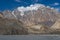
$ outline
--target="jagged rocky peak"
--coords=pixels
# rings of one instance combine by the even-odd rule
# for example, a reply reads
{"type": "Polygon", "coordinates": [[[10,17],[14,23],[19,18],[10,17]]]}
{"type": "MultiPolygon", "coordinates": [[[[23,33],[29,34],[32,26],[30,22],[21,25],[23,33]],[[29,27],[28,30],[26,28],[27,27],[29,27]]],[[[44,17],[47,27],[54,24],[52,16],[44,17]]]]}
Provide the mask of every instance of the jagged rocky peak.
{"type": "Polygon", "coordinates": [[[16,9],[12,11],[12,15],[17,19],[20,19],[21,16],[23,16],[23,12],[22,14],[21,11],[19,11],[16,9]]]}
{"type": "Polygon", "coordinates": [[[3,12],[3,16],[6,18],[10,18],[8,17],[12,15],[11,14],[10,10],[4,10],[3,12]]]}
{"type": "MultiPolygon", "coordinates": [[[[5,15],[8,14],[8,15],[12,15],[16,18],[18,18],[18,16],[24,16],[24,14],[29,15],[31,15],[32,14],[33,16],[34,13],[38,13],[39,10],[41,12],[42,10],[42,14],[46,14],[45,13],[53,11],[53,8],[49,8],[44,5],[40,4],[33,4],[35,5],[31,5],[28,7],[17,7],[19,8],[12,10],[14,11],[6,10],[2,13],[5,15]],[[29,14],[29,13],[30,13],[30,14],[29,14]]],[[[55,11],[54,9],[55,13],[57,12],[55,11]]],[[[10,17],[11,16],[9,16],[9,17],[10,17]]]]}
{"type": "MultiPolygon", "coordinates": [[[[23,23],[29,25],[38,24],[39,22],[52,21],[54,21],[52,22],[56,21],[56,19],[60,18],[58,15],[58,13],[55,9],[46,7],[44,5],[36,4],[38,5],[34,4],[36,5],[32,5],[29,7],[18,7],[17,10],[20,11],[20,14],[25,14],[19,19],[22,20],[23,23]]],[[[60,15],[60,14],[59,13],[59,15],[60,15]]]]}
{"type": "Polygon", "coordinates": [[[3,13],[4,18],[13,19],[15,19],[15,17],[13,16],[11,11],[9,10],[4,10],[3,13]]]}
{"type": "Polygon", "coordinates": [[[20,21],[13,19],[6,19],[0,18],[0,29],[1,27],[0,31],[0,35],[23,35],[28,34],[28,31],[23,25],[20,21]]]}
{"type": "Polygon", "coordinates": [[[9,10],[4,10],[3,13],[4,15],[11,14],[11,11],[9,10]]]}
{"type": "MultiPolygon", "coordinates": [[[[51,32],[51,29],[56,29],[57,28],[58,29],[59,28],[60,29],[59,25],[60,26],[60,21],[57,21],[58,19],[60,19],[60,15],[59,12],[55,10],[54,8],[51,8],[49,6],[46,7],[46,6],[43,5],[41,4],[30,5],[29,7],[19,7],[15,9],[13,11],[10,11],[10,10],[6,10],[1,13],[0,13],[0,17],[3,17],[3,18],[0,18],[0,22],[4,22],[4,23],[1,23],[4,28],[4,25],[7,27],[8,25],[10,29],[10,26],[17,27],[17,26],[20,27],[20,25],[22,25],[23,24],[23,26],[28,29],[28,33],[50,33],[51,32]],[[6,18],[6,19],[3,19],[3,18],[6,18]],[[22,23],[22,24],[19,23],[22,23]],[[7,21],[5,22],[5,21],[7,21]],[[50,28],[51,27],[51,29],[50,28]],[[47,30],[49,30],[47,31],[47,30]],[[16,20],[15,19],[16,19],[16,20]],[[11,20],[11,21],[10,21],[11,20]],[[15,20],[15,21],[14,21],[15,20]],[[57,22],[56,22],[57,21],[57,22]],[[18,22],[18,23],[17,22],[18,22]],[[55,23],[56,22],[56,23],[55,23]],[[51,26],[52,26],[52,27],[51,26]]],[[[15,29],[14,29],[15,30],[15,29]]],[[[24,31],[24,30],[23,30],[24,31]]],[[[19,31],[18,32],[19,32],[19,31]]]]}
{"type": "Polygon", "coordinates": [[[27,7],[19,7],[13,10],[14,11],[7,10],[3,11],[3,14],[4,18],[12,19],[16,19],[21,21],[26,25],[34,25],[39,23],[42,22],[49,21],[47,22],[51,21],[54,22],[58,19],[60,18],[60,14],[53,8],[47,7],[45,5],[39,4],[33,4],[35,5],[31,5],[27,7]]]}
{"type": "Polygon", "coordinates": [[[4,13],[0,12],[0,16],[2,19],[3,15],[3,14],[4,13]]]}

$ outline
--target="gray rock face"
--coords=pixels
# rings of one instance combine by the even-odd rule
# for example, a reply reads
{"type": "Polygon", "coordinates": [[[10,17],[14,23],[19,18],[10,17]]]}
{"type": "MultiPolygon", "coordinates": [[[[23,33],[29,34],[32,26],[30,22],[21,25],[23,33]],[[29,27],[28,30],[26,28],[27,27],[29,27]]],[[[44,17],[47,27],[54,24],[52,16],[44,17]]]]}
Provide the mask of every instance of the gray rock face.
{"type": "Polygon", "coordinates": [[[60,19],[58,20],[54,23],[55,24],[51,26],[53,27],[50,28],[60,30],[60,19]]]}
{"type": "Polygon", "coordinates": [[[56,20],[60,18],[60,14],[54,9],[52,9],[44,7],[40,8],[42,7],[39,7],[38,10],[32,10],[24,11],[20,11],[17,9],[13,10],[12,12],[8,10],[4,11],[3,14],[4,18],[12,19],[16,19],[21,21],[24,25],[29,26],[37,24],[43,22],[47,21],[47,22],[51,21],[52,23],[56,21],[56,20]]]}
{"type": "Polygon", "coordinates": [[[15,17],[13,16],[11,11],[7,10],[3,11],[3,14],[4,18],[13,19],[15,19],[15,17]]]}
{"type": "Polygon", "coordinates": [[[6,19],[0,18],[0,35],[27,35],[28,34],[28,30],[24,27],[23,28],[23,24],[17,20],[10,19],[6,19]]]}
{"type": "MultiPolygon", "coordinates": [[[[22,25],[23,24],[24,25],[24,28],[27,28],[28,29],[26,33],[28,32],[28,33],[32,33],[33,34],[33,33],[39,33],[40,34],[40,33],[50,33],[51,32],[51,29],[50,28],[55,22],[57,19],[60,19],[60,14],[55,9],[50,9],[50,8],[43,7],[42,8],[40,7],[38,8],[38,10],[28,10],[28,11],[20,11],[16,9],[11,12],[11,11],[8,10],[3,12],[3,14],[2,15],[4,16],[2,18],[4,18],[4,23],[6,21],[6,24],[2,24],[6,26],[12,26],[14,28],[15,31],[15,26],[17,29],[20,28],[20,25],[22,25]],[[8,19],[12,20],[12,21],[10,21],[8,19]],[[17,21],[13,21],[13,20],[17,20],[17,21]],[[20,24],[20,21],[22,24],[20,24]],[[41,25],[41,24],[43,24],[41,25]],[[47,31],[47,30],[49,30],[47,31]],[[7,20],[7,21],[6,20],[7,20]],[[17,22],[18,22],[18,23],[17,22]]],[[[24,31],[26,29],[22,30],[23,31],[23,33],[26,32],[24,31]]],[[[9,29],[10,32],[12,29],[9,29]]],[[[22,31],[19,29],[19,31],[22,31]]],[[[2,26],[0,25],[0,26],[2,26]]],[[[10,27],[9,27],[10,28],[10,27]]],[[[22,28],[21,28],[22,29],[22,28]]],[[[55,31],[55,30],[54,30],[55,31]]],[[[16,32],[17,32],[17,31],[16,32]]]]}
{"type": "Polygon", "coordinates": [[[56,11],[51,9],[45,8],[41,9],[37,9],[39,10],[35,11],[36,10],[24,12],[24,16],[23,16],[18,20],[22,20],[22,22],[26,25],[27,23],[28,27],[30,25],[41,23],[39,22],[51,21],[53,22],[60,18],[58,15],[60,15],[60,14],[56,13],[56,11]]]}

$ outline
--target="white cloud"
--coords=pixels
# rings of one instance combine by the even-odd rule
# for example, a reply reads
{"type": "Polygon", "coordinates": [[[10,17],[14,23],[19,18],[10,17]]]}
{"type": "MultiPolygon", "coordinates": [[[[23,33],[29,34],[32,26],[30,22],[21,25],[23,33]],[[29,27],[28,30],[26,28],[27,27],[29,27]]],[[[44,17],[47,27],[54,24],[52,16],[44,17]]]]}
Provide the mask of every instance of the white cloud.
{"type": "MultiPolygon", "coordinates": [[[[56,9],[54,7],[46,6],[42,4],[33,4],[35,5],[31,5],[26,7],[22,6],[17,8],[17,10],[22,12],[25,11],[34,10],[38,10],[38,8],[43,8],[44,7],[52,9],[56,9]]],[[[57,8],[56,10],[58,10],[57,8]]]]}
{"type": "Polygon", "coordinates": [[[20,2],[20,0],[15,0],[16,2],[20,2]]]}
{"type": "MultiPolygon", "coordinates": [[[[56,10],[59,11],[59,8],[49,7],[51,6],[46,6],[42,4],[33,4],[35,5],[31,5],[26,7],[22,6],[17,8],[18,11],[22,13],[19,14],[22,16],[24,15],[24,11],[29,11],[30,9],[30,11],[34,10],[38,10],[39,8],[43,8],[43,7],[56,10]]],[[[13,15],[14,15],[14,14],[13,13],[13,15]]]]}
{"type": "Polygon", "coordinates": [[[49,5],[52,6],[56,6],[60,5],[58,2],[56,2],[52,4],[49,5]]]}
{"type": "Polygon", "coordinates": [[[59,3],[54,3],[54,5],[59,5],[59,3]]]}
{"type": "MultiPolygon", "coordinates": [[[[42,4],[33,4],[35,5],[31,5],[26,7],[22,6],[17,8],[17,10],[21,12],[22,14],[23,11],[27,11],[32,10],[30,11],[34,10],[38,10],[40,8],[44,8],[42,7],[53,9],[55,9],[54,7],[46,6],[42,4]]],[[[60,9],[56,9],[58,11],[60,9]]],[[[24,14],[23,12],[22,16],[24,14]]]]}
{"type": "Polygon", "coordinates": [[[55,9],[54,7],[46,6],[46,8],[55,9]]]}
{"type": "Polygon", "coordinates": [[[51,9],[54,9],[54,7],[51,7],[51,9]]]}
{"type": "Polygon", "coordinates": [[[50,6],[47,6],[47,8],[50,8],[50,6]]]}
{"type": "Polygon", "coordinates": [[[24,11],[25,9],[26,8],[22,6],[17,8],[19,12],[20,11],[24,11]]]}
{"type": "Polygon", "coordinates": [[[33,4],[35,5],[31,5],[26,7],[21,6],[23,7],[20,7],[16,8],[20,11],[24,11],[33,10],[38,10],[39,7],[41,7],[41,8],[46,6],[42,4],[33,4]]]}
{"type": "Polygon", "coordinates": [[[35,5],[31,5],[26,7],[22,6],[17,8],[17,10],[21,12],[20,15],[23,16],[24,15],[24,11],[29,11],[30,9],[30,11],[34,10],[38,10],[39,6],[41,8],[46,6],[42,4],[33,4],[35,5]]]}

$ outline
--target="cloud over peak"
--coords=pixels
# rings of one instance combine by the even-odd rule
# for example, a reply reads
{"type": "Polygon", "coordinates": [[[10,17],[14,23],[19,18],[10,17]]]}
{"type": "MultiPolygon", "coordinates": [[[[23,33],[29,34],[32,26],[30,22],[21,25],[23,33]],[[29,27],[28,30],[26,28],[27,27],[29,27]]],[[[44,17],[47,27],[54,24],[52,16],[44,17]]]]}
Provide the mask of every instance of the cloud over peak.
{"type": "Polygon", "coordinates": [[[31,5],[26,7],[22,6],[17,8],[17,10],[21,12],[25,11],[29,11],[30,9],[30,11],[35,10],[35,11],[39,9],[39,8],[43,8],[43,7],[51,9],[55,9],[53,10],[58,9],[50,6],[46,6],[42,4],[33,4],[31,5]]]}
{"type": "Polygon", "coordinates": [[[41,7],[41,8],[46,6],[42,4],[33,4],[35,5],[31,5],[26,7],[22,6],[17,8],[19,11],[23,11],[34,10],[38,10],[39,7],[41,7]]]}

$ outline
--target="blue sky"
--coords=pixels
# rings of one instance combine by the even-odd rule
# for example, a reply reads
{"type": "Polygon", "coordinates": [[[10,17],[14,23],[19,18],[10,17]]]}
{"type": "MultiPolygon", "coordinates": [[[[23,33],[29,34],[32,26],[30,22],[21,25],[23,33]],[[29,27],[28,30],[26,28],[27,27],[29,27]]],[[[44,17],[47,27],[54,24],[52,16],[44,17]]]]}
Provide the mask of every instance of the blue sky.
{"type": "Polygon", "coordinates": [[[32,4],[41,3],[39,4],[44,4],[44,5],[53,7],[59,9],[60,7],[60,0],[0,0],[0,11],[7,10],[12,10],[20,6],[25,6],[25,7],[30,5],[32,4]]]}

